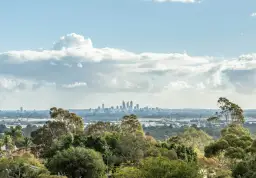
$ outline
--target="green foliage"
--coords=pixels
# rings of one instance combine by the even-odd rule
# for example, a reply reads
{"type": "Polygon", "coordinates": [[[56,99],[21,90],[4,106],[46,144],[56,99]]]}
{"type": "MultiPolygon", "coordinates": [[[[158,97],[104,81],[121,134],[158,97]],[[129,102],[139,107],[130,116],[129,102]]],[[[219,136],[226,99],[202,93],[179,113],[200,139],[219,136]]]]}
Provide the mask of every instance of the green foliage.
{"type": "Polygon", "coordinates": [[[206,146],[204,152],[205,150],[205,156],[208,157],[212,157],[217,155],[222,151],[223,151],[229,147],[229,145],[227,141],[223,139],[221,139],[217,141],[214,143],[209,144],[211,145],[206,146]]]}
{"type": "Polygon", "coordinates": [[[55,174],[60,173],[63,175],[65,175],[70,178],[75,178],[80,177],[84,178],[88,177],[93,178],[100,178],[105,177],[105,171],[106,167],[103,161],[101,154],[91,149],[88,149],[79,147],[73,148],[73,147],[68,149],[57,153],[53,158],[49,159],[47,166],[51,172],[55,174]]]}
{"type": "Polygon", "coordinates": [[[19,148],[23,146],[24,139],[23,135],[22,128],[21,126],[17,126],[15,127],[11,126],[9,130],[6,131],[4,135],[7,137],[9,137],[12,143],[10,143],[14,146],[17,146],[19,148]]]}
{"type": "Polygon", "coordinates": [[[59,138],[62,136],[67,134],[68,132],[67,127],[66,129],[65,124],[64,122],[54,121],[48,121],[44,126],[35,131],[31,133],[32,140],[34,144],[45,146],[50,146],[53,142],[54,140],[59,138]]]}
{"type": "Polygon", "coordinates": [[[52,175],[44,174],[42,174],[37,177],[39,178],[68,178],[66,176],[62,176],[52,175]]]}
{"type": "MultiPolygon", "coordinates": [[[[188,147],[183,144],[179,142],[179,137],[173,137],[168,140],[168,142],[161,142],[158,146],[158,147],[165,148],[169,150],[175,151],[176,155],[177,155],[178,159],[180,159],[187,162],[197,162],[197,154],[192,147],[188,147]]],[[[173,155],[174,157],[176,156],[174,155],[173,155]]]]}
{"type": "Polygon", "coordinates": [[[104,122],[100,121],[94,124],[88,125],[85,130],[85,133],[88,135],[98,136],[102,136],[105,135],[106,132],[120,132],[120,127],[114,124],[109,122],[104,122]]]}
{"type": "Polygon", "coordinates": [[[256,158],[254,155],[254,157],[248,160],[249,161],[244,161],[240,162],[237,164],[235,166],[232,171],[232,174],[234,178],[255,178],[256,176],[256,158]]]}
{"type": "Polygon", "coordinates": [[[193,127],[188,127],[190,128],[185,129],[185,131],[177,136],[176,136],[169,138],[169,142],[177,143],[182,144],[183,144],[188,147],[192,147],[201,151],[202,152],[204,151],[204,147],[212,142],[214,142],[213,141],[212,137],[211,137],[203,131],[199,129],[197,129],[193,127]]]}
{"type": "Polygon", "coordinates": [[[141,173],[142,171],[143,178],[192,178],[196,178],[200,177],[197,166],[194,164],[189,164],[183,161],[178,160],[174,160],[172,161],[168,159],[163,157],[159,157],[153,158],[154,157],[149,157],[142,161],[142,165],[140,167],[141,173]]]}
{"type": "Polygon", "coordinates": [[[12,138],[10,135],[5,135],[2,142],[5,147],[6,151],[12,151],[13,150],[15,146],[12,138]]]}
{"type": "Polygon", "coordinates": [[[62,122],[64,123],[67,130],[72,133],[79,133],[83,132],[84,123],[82,118],[81,117],[76,115],[75,113],[71,113],[67,110],[60,108],[58,108],[54,107],[50,109],[50,114],[51,118],[56,120],[57,121],[62,122]]]}
{"type": "Polygon", "coordinates": [[[130,115],[124,116],[121,122],[121,126],[120,124],[123,133],[139,133],[144,134],[143,129],[137,117],[138,116],[131,114],[133,115],[130,115]]]}
{"type": "Polygon", "coordinates": [[[119,167],[121,168],[117,168],[115,173],[113,174],[113,178],[142,178],[143,176],[141,170],[135,167],[119,167]]]}
{"type": "Polygon", "coordinates": [[[176,150],[169,150],[165,148],[161,148],[159,149],[161,153],[162,158],[163,157],[165,157],[171,160],[177,160],[178,158],[178,156],[176,152],[174,151],[176,150]]]}
{"type": "Polygon", "coordinates": [[[232,124],[222,130],[221,133],[221,138],[213,143],[205,147],[205,156],[208,157],[219,156],[222,152],[226,158],[229,158],[235,160],[235,159],[240,160],[245,158],[246,154],[246,152],[250,151],[250,147],[252,144],[252,139],[248,130],[244,128],[240,125],[234,124],[232,124]]]}
{"type": "Polygon", "coordinates": [[[13,157],[13,159],[7,158],[1,158],[0,161],[0,177],[3,178],[15,177],[24,178],[39,178],[37,177],[41,174],[48,174],[48,172],[44,166],[36,159],[35,159],[33,155],[27,154],[25,154],[17,157],[13,157]]]}
{"type": "Polygon", "coordinates": [[[144,138],[141,134],[133,135],[135,134],[127,134],[125,135],[121,135],[116,149],[116,154],[119,155],[123,162],[130,162],[135,163],[137,162],[144,157],[144,151],[147,147],[147,143],[144,138]]]}
{"type": "Polygon", "coordinates": [[[53,145],[55,141],[61,138],[62,136],[67,135],[72,135],[79,134],[83,133],[83,128],[84,124],[82,118],[73,113],[69,113],[69,111],[59,108],[54,107],[50,109],[50,115],[53,120],[54,121],[49,121],[42,127],[37,130],[32,132],[31,136],[33,143],[37,145],[38,147],[35,151],[41,155],[48,155],[44,153],[50,152],[49,148],[53,145]]]}

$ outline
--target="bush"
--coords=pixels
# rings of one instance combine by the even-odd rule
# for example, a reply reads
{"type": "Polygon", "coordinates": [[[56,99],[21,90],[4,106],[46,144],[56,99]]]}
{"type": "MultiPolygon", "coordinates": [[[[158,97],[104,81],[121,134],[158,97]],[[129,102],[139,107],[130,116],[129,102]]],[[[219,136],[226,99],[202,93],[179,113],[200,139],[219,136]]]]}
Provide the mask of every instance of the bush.
{"type": "Polygon", "coordinates": [[[47,166],[51,172],[55,174],[60,173],[62,174],[60,175],[65,175],[71,178],[83,177],[95,178],[99,178],[104,177],[106,167],[103,161],[101,154],[91,149],[89,149],[78,147],[74,148],[72,147],[70,148],[57,153],[54,157],[50,159],[47,165],[47,166]]]}

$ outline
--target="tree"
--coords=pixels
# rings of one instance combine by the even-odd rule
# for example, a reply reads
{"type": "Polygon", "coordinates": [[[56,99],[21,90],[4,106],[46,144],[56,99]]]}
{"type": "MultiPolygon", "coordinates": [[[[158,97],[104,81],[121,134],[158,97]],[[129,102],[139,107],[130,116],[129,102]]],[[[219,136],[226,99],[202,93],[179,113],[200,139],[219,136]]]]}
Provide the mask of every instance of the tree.
{"type": "Polygon", "coordinates": [[[18,125],[18,126],[15,127],[11,126],[10,129],[5,132],[6,137],[7,136],[10,136],[12,140],[13,143],[12,144],[18,147],[22,147],[23,139],[24,139],[22,129],[22,127],[18,125]]]}
{"type": "Polygon", "coordinates": [[[104,122],[100,121],[94,124],[88,125],[85,129],[85,133],[88,135],[98,136],[102,136],[107,132],[120,132],[120,127],[117,125],[113,124],[109,122],[104,122]]]}
{"type": "Polygon", "coordinates": [[[143,178],[199,178],[200,176],[198,168],[196,164],[189,164],[183,161],[179,160],[170,160],[166,158],[162,157],[158,157],[154,158],[153,157],[149,157],[142,161],[142,165],[140,167],[141,173],[142,171],[143,178]]]}
{"type": "Polygon", "coordinates": [[[131,114],[133,115],[127,115],[122,118],[121,125],[120,124],[123,133],[140,133],[144,134],[143,129],[137,117],[138,116],[131,114]]]}
{"type": "Polygon", "coordinates": [[[53,140],[57,139],[63,135],[66,135],[68,132],[66,128],[64,123],[62,122],[53,121],[49,121],[45,123],[44,126],[35,131],[32,132],[31,135],[33,143],[37,144],[35,145],[49,146],[52,144],[53,140]]]}
{"type": "Polygon", "coordinates": [[[165,148],[169,150],[175,151],[176,155],[177,155],[178,159],[180,159],[186,162],[197,162],[197,154],[192,147],[185,146],[178,137],[172,137],[167,141],[169,142],[161,142],[158,146],[158,147],[165,148]]]}
{"type": "Polygon", "coordinates": [[[3,141],[4,147],[5,145],[5,150],[10,153],[15,147],[15,145],[13,143],[12,137],[9,135],[5,135],[3,141]]]}
{"type": "Polygon", "coordinates": [[[91,178],[100,178],[105,177],[105,171],[106,167],[103,161],[101,154],[91,149],[88,149],[79,147],[75,148],[73,147],[66,150],[61,151],[51,158],[47,164],[47,166],[52,173],[56,174],[60,173],[61,175],[65,175],[70,178],[75,178],[79,177],[84,178],[90,177],[91,178]]]}
{"type": "Polygon", "coordinates": [[[65,109],[59,108],[54,107],[50,109],[50,114],[51,118],[57,120],[55,121],[63,122],[65,125],[68,131],[75,134],[81,132],[83,132],[84,124],[83,120],[79,115],[78,117],[75,113],[71,113],[67,110],[63,110],[65,109]]]}
{"type": "Polygon", "coordinates": [[[116,150],[117,155],[118,155],[124,160],[121,162],[125,162],[138,163],[144,156],[144,150],[146,150],[149,146],[145,139],[142,135],[138,133],[136,134],[131,134],[131,133],[129,134],[121,135],[118,141],[118,144],[116,150]]]}
{"type": "Polygon", "coordinates": [[[11,136],[14,141],[18,140],[21,136],[22,138],[22,127],[18,125],[18,126],[15,127],[11,126],[9,130],[5,132],[5,135],[7,135],[11,136]]]}
{"type": "Polygon", "coordinates": [[[64,135],[74,135],[78,134],[83,133],[83,128],[84,126],[83,119],[75,114],[61,108],[58,108],[54,107],[50,109],[50,115],[53,120],[45,123],[44,126],[35,131],[31,132],[32,142],[38,147],[35,149],[33,149],[34,152],[39,153],[40,156],[44,156],[42,155],[50,150],[48,150],[54,142],[64,135]]]}
{"type": "Polygon", "coordinates": [[[232,124],[222,130],[221,133],[221,138],[220,138],[214,142],[209,145],[205,147],[205,156],[208,157],[220,156],[224,154],[225,157],[230,159],[234,161],[238,161],[243,159],[246,157],[246,153],[251,151],[251,146],[253,142],[253,141],[250,134],[248,130],[244,128],[240,125],[234,124],[232,124]]]}
{"type": "Polygon", "coordinates": [[[40,156],[44,156],[44,154],[51,146],[54,142],[64,135],[67,135],[68,133],[68,132],[65,126],[65,123],[61,122],[53,121],[49,121],[42,127],[41,127],[37,130],[32,132],[31,134],[31,138],[32,142],[37,146],[31,150],[36,154],[39,154],[40,156]]]}
{"type": "Polygon", "coordinates": [[[204,151],[204,147],[212,142],[213,142],[213,138],[208,135],[208,134],[201,130],[197,128],[197,129],[193,127],[188,127],[190,128],[186,128],[183,133],[179,134],[178,136],[170,137],[169,140],[170,143],[176,143],[182,144],[188,147],[192,147],[195,149],[201,150],[199,151],[202,152],[204,151]]]}
{"type": "Polygon", "coordinates": [[[220,119],[220,117],[224,117],[225,118],[227,123],[235,123],[240,124],[244,123],[245,119],[244,121],[243,111],[242,108],[238,105],[232,102],[226,98],[224,97],[220,97],[217,102],[221,111],[219,112],[221,113],[216,113],[215,116],[210,117],[208,120],[209,121],[215,121],[220,119]]]}
{"type": "Polygon", "coordinates": [[[32,147],[32,142],[30,138],[26,137],[24,139],[24,143],[23,144],[26,151],[30,148],[31,145],[32,147]]]}
{"type": "Polygon", "coordinates": [[[26,153],[27,154],[20,155],[11,159],[9,158],[5,158],[5,157],[0,159],[0,177],[3,178],[9,178],[13,177],[24,178],[36,178],[41,174],[45,174],[49,175],[47,169],[38,161],[40,160],[35,159],[33,155],[26,153]]]}

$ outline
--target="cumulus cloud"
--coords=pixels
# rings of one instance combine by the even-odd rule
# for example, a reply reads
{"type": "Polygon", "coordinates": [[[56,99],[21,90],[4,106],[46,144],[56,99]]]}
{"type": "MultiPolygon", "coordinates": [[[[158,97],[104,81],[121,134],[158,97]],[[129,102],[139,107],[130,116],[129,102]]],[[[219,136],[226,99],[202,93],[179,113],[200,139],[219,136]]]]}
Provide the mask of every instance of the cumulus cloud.
{"type": "Polygon", "coordinates": [[[202,1],[198,0],[154,0],[152,1],[161,3],[166,2],[174,2],[187,3],[199,3],[202,1]]]}
{"type": "MultiPolygon", "coordinates": [[[[153,96],[164,96],[175,95],[176,98],[179,92],[181,97],[186,93],[190,93],[201,94],[221,92],[225,93],[228,92],[234,93],[239,96],[251,94],[255,94],[256,82],[256,54],[247,54],[231,59],[226,58],[222,59],[211,56],[191,56],[186,53],[136,53],[122,49],[107,48],[98,48],[94,47],[91,39],[90,39],[74,33],[61,37],[58,41],[54,43],[52,49],[15,51],[11,51],[0,53],[0,91],[5,92],[5,96],[10,96],[8,102],[11,106],[12,102],[19,100],[19,104],[25,103],[25,95],[30,98],[31,102],[37,100],[33,97],[43,97],[45,105],[41,105],[45,107],[49,105],[64,105],[64,107],[83,106],[86,101],[81,98],[89,98],[93,96],[108,98],[112,98],[109,100],[121,100],[126,97],[137,96],[141,99],[145,96],[146,100],[153,96]]],[[[90,99],[90,103],[100,101],[95,99],[90,99]]],[[[6,105],[7,101],[2,101],[2,105],[6,105]]],[[[164,103],[162,98],[160,102],[164,103]]]]}

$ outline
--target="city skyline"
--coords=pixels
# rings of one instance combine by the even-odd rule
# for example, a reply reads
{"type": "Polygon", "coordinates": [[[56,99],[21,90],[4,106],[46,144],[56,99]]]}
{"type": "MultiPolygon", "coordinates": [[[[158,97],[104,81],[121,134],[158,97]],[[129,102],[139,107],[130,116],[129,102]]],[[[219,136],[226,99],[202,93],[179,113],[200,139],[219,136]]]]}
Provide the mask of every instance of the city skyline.
{"type": "Polygon", "coordinates": [[[255,104],[251,100],[256,97],[256,52],[255,48],[256,30],[256,0],[244,1],[220,0],[186,1],[125,0],[121,1],[102,0],[86,1],[76,0],[71,2],[53,1],[46,0],[42,3],[35,4],[32,0],[14,2],[8,1],[3,2],[0,8],[1,38],[0,51],[0,109],[14,109],[22,106],[28,109],[48,109],[54,106],[64,108],[94,108],[104,101],[104,105],[116,105],[122,99],[126,101],[138,101],[142,105],[150,105],[162,108],[216,108],[218,97],[225,97],[238,104],[245,109],[255,108],[255,104]]]}

